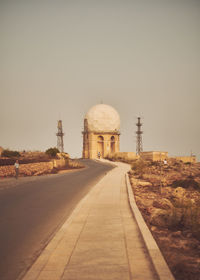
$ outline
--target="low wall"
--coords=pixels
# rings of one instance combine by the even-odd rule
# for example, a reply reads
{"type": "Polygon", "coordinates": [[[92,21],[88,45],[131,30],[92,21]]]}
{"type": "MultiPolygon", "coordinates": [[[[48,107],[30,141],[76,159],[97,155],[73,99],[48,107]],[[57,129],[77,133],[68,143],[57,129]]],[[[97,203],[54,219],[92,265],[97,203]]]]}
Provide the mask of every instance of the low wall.
{"type": "Polygon", "coordinates": [[[52,161],[53,163],[53,167],[56,168],[60,168],[66,166],[66,161],[67,160],[63,159],[56,160],[58,159],[52,161]]]}
{"type": "MultiPolygon", "coordinates": [[[[49,162],[30,163],[26,164],[20,164],[19,171],[19,175],[26,176],[34,176],[43,174],[47,174],[51,173],[53,168],[60,168],[65,166],[66,164],[66,163],[65,159],[60,159],[58,160],[53,160],[49,162]]],[[[0,166],[0,177],[11,177],[15,176],[15,169],[14,165],[9,165],[7,166],[0,166]]]]}
{"type": "Polygon", "coordinates": [[[187,162],[196,163],[196,157],[194,156],[180,156],[178,157],[173,157],[174,159],[179,160],[186,163],[187,162]]]}
{"type": "Polygon", "coordinates": [[[140,158],[135,154],[137,153],[131,152],[118,152],[110,154],[107,157],[108,159],[119,160],[131,161],[140,158]]]}
{"type": "Polygon", "coordinates": [[[137,159],[139,157],[135,154],[137,153],[131,152],[118,152],[114,154],[118,157],[120,157],[125,159],[132,160],[137,159]]]}

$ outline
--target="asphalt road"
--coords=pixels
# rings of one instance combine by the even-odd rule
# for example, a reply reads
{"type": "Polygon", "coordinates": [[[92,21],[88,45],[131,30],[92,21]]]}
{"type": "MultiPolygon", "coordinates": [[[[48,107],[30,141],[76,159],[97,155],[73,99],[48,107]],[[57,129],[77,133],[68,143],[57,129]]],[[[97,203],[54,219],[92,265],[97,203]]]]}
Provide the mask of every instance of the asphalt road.
{"type": "Polygon", "coordinates": [[[94,184],[109,170],[114,167],[111,165],[89,160],[82,161],[86,166],[86,168],[73,172],[57,175],[42,176],[35,178],[20,178],[14,182],[14,179],[3,183],[3,188],[0,189],[0,280],[13,280],[20,279],[45,247],[70,214],[82,197],[84,197],[94,184]]]}

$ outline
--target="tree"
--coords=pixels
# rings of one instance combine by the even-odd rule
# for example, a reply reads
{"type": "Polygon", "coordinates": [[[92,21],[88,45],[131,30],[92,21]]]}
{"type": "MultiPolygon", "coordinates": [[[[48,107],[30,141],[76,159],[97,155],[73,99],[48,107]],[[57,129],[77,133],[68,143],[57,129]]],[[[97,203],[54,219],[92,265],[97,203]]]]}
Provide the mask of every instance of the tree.
{"type": "Polygon", "coordinates": [[[45,151],[45,153],[51,157],[56,157],[57,153],[59,153],[59,151],[55,146],[54,148],[50,148],[45,151]]]}
{"type": "Polygon", "coordinates": [[[6,150],[3,150],[1,156],[4,157],[10,157],[8,158],[13,157],[19,157],[20,155],[21,154],[17,151],[13,151],[8,149],[4,149],[6,150]]]}

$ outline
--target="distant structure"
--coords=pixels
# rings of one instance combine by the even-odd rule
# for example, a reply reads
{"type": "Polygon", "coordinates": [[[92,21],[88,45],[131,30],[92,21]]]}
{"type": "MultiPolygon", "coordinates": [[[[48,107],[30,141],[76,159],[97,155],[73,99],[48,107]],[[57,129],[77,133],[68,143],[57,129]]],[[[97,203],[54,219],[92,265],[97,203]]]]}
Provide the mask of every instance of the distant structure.
{"type": "Polygon", "coordinates": [[[142,118],[138,117],[138,122],[136,123],[137,129],[136,133],[137,137],[136,144],[136,154],[139,155],[140,155],[141,152],[143,152],[142,140],[142,136],[143,132],[141,129],[142,123],[141,124],[140,119],[142,118]]]}
{"type": "Polygon", "coordinates": [[[143,160],[148,161],[154,161],[152,162],[159,161],[163,161],[169,158],[168,156],[168,152],[164,151],[144,151],[146,152],[141,152],[140,156],[143,160]]]}
{"type": "Polygon", "coordinates": [[[83,142],[83,155],[82,153],[83,158],[95,159],[96,158],[104,158],[110,154],[115,154],[113,153],[119,152],[120,132],[119,133],[120,125],[120,118],[118,112],[112,107],[108,105],[104,104],[99,104],[94,106],[89,110],[85,116],[84,121],[83,142]]]}
{"type": "Polygon", "coordinates": [[[62,120],[59,120],[58,122],[57,129],[58,127],[58,131],[56,135],[57,137],[57,147],[61,154],[62,153],[64,152],[64,146],[63,137],[64,135],[62,127],[62,120]]]}

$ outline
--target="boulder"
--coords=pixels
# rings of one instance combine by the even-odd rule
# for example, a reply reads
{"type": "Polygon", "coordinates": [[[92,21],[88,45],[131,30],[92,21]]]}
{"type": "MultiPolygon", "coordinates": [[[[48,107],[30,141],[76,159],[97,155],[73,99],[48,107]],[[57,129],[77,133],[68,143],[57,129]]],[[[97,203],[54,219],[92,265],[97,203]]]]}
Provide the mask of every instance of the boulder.
{"type": "Polygon", "coordinates": [[[171,225],[171,211],[168,210],[158,209],[159,208],[155,209],[152,213],[150,220],[151,225],[162,227],[169,227],[167,226],[171,225]]]}
{"type": "Polygon", "coordinates": [[[149,187],[153,185],[149,182],[138,180],[138,186],[149,186],[149,187]]]}
{"type": "Polygon", "coordinates": [[[188,199],[187,196],[187,192],[184,188],[180,187],[179,187],[177,188],[173,191],[171,196],[172,200],[172,201],[174,205],[175,206],[179,208],[180,207],[185,207],[187,204],[188,206],[193,204],[191,199],[188,199]]]}
{"type": "Polygon", "coordinates": [[[173,196],[178,198],[181,197],[182,198],[185,194],[186,193],[185,189],[181,187],[178,187],[174,190],[173,195],[173,196]]]}
{"type": "Polygon", "coordinates": [[[155,226],[151,226],[151,231],[153,231],[153,232],[157,230],[157,227],[155,226]]]}
{"type": "Polygon", "coordinates": [[[138,180],[133,177],[131,177],[130,180],[132,186],[137,186],[138,180]]]}
{"type": "Polygon", "coordinates": [[[164,198],[162,199],[154,200],[153,203],[153,207],[162,209],[166,210],[174,208],[173,207],[173,206],[169,199],[164,198]]]}

